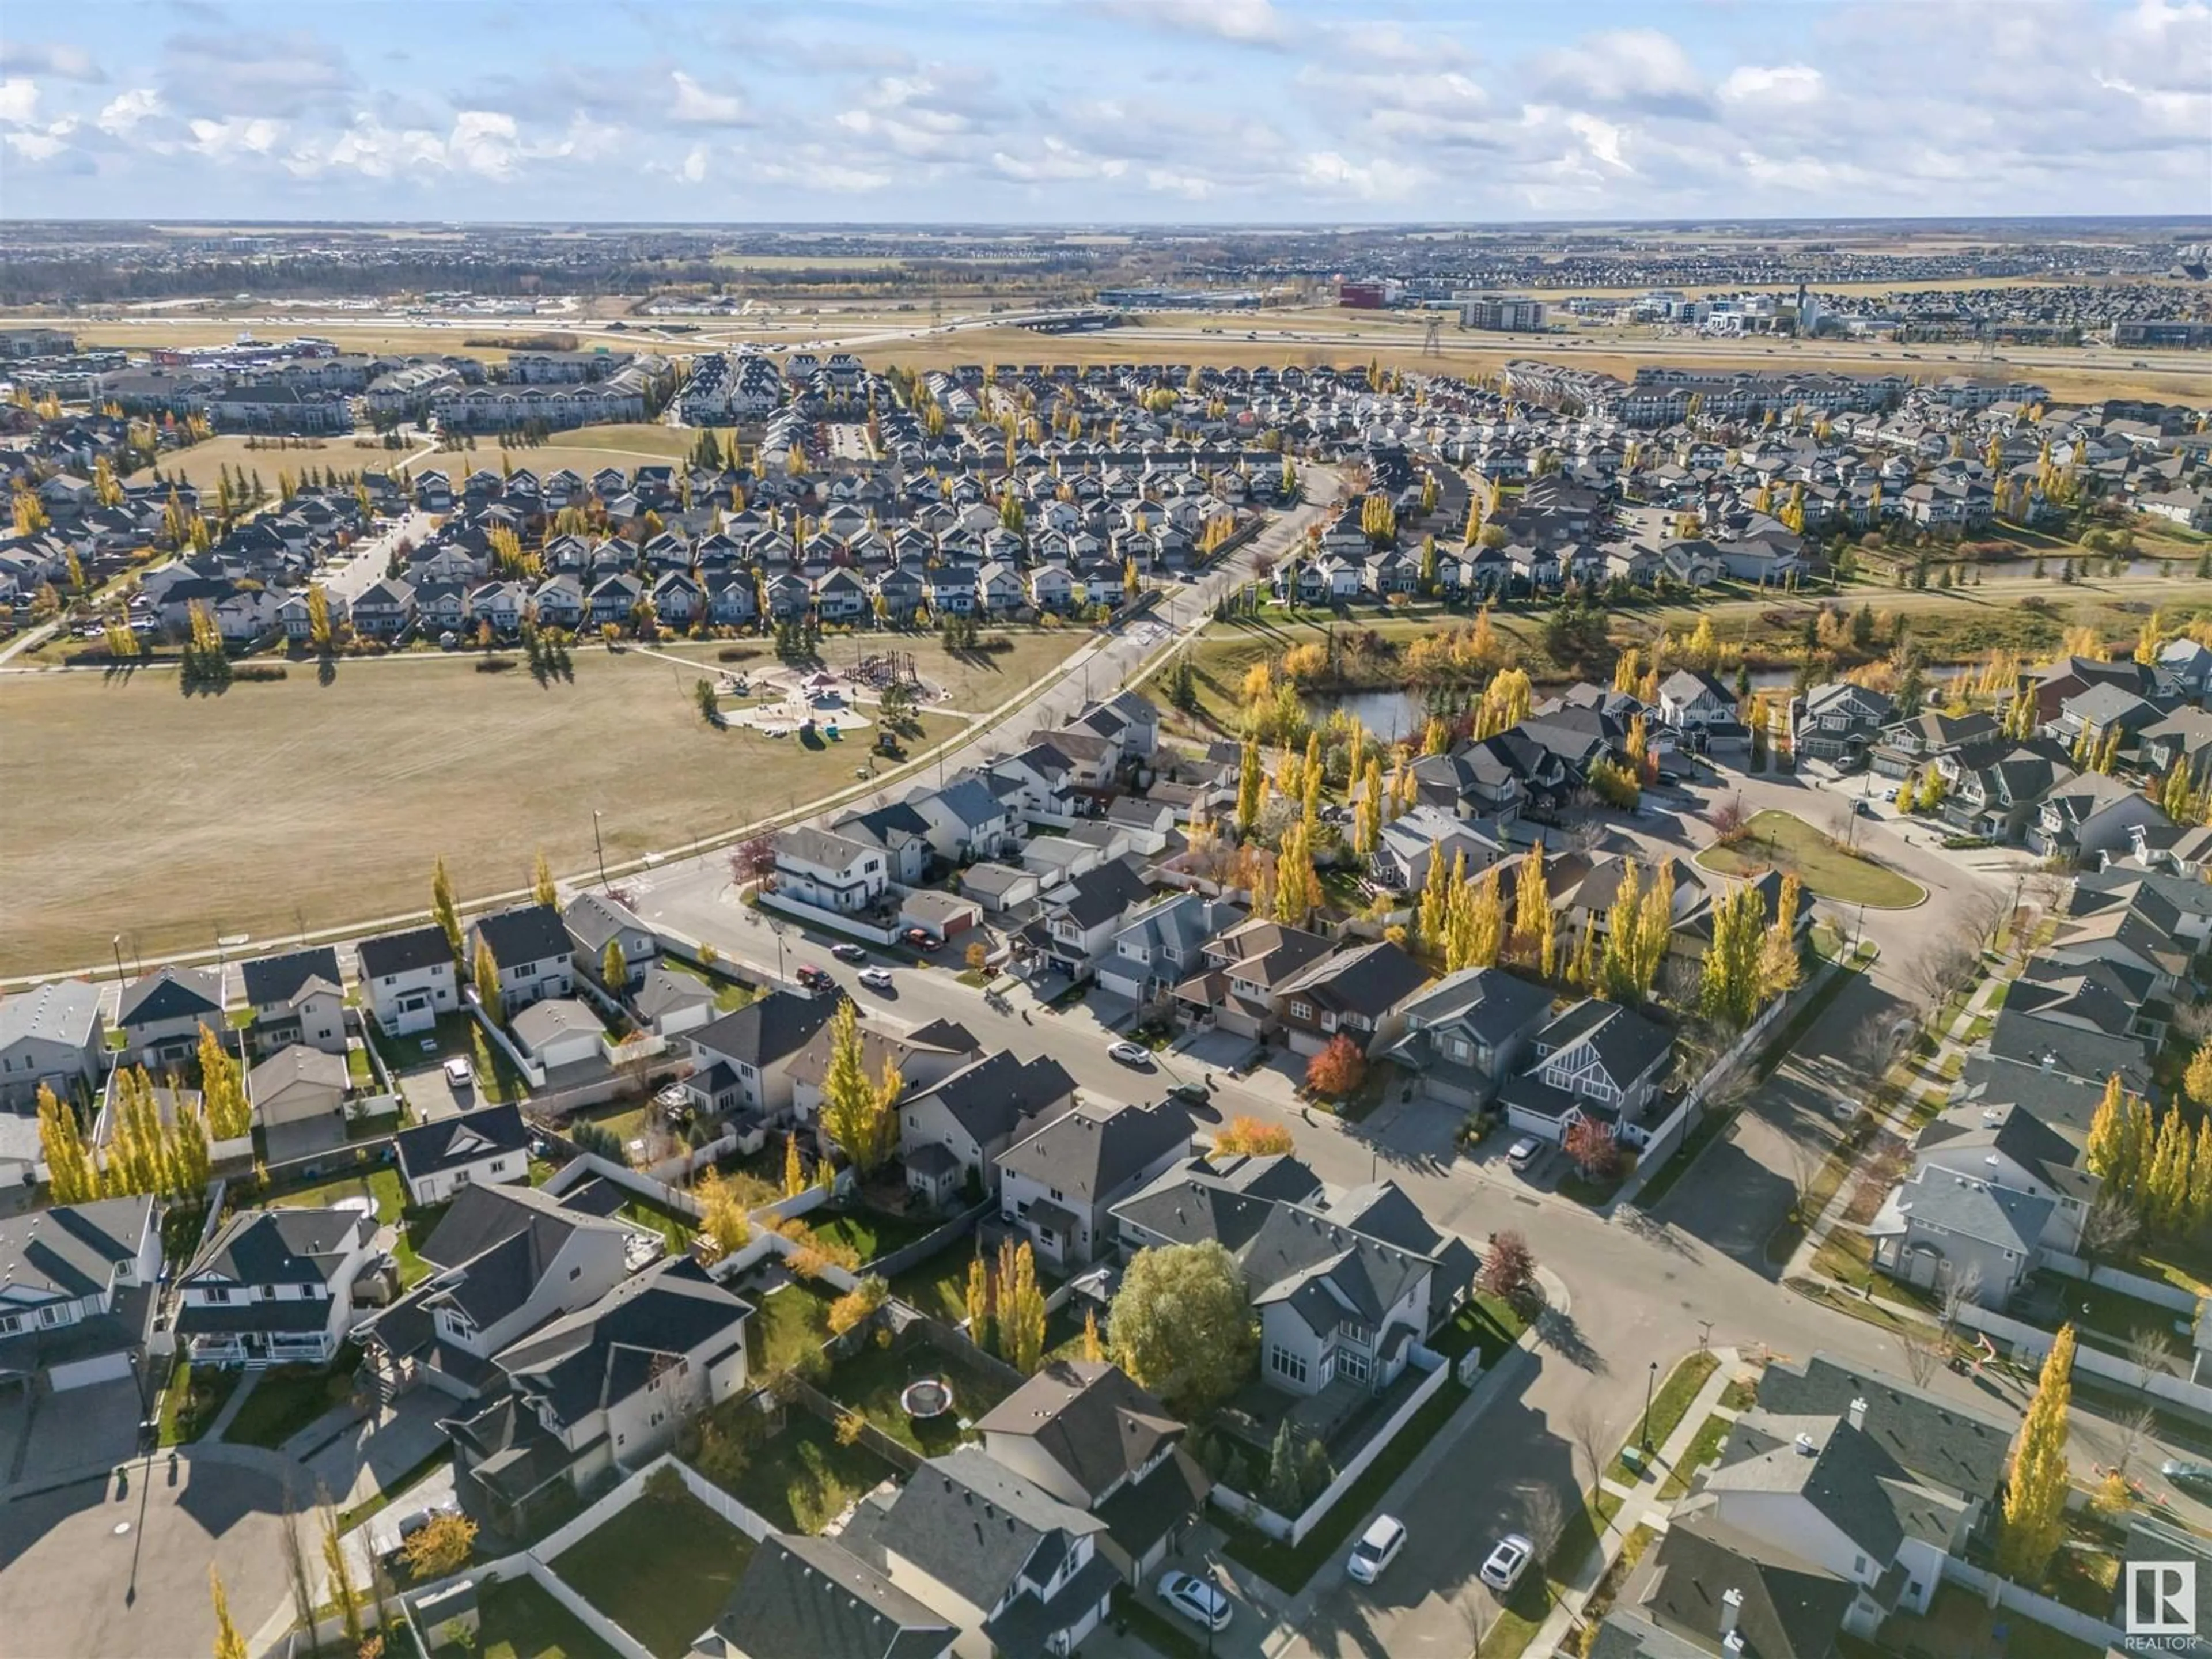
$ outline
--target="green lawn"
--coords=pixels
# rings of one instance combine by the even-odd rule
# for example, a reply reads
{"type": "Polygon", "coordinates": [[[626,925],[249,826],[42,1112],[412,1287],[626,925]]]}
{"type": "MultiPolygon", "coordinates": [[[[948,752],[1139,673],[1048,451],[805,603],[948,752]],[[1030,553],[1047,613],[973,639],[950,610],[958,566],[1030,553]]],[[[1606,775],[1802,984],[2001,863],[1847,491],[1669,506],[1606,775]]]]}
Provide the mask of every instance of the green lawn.
{"type": "Polygon", "coordinates": [[[366,1048],[349,1047],[346,1054],[349,1079],[351,1084],[358,1087],[368,1088],[375,1082],[373,1068],[366,1048]]]}
{"type": "Polygon", "coordinates": [[[787,1413],[786,1428],[755,1450],[742,1474],[726,1488],[775,1529],[817,1534],[857,1499],[896,1473],[890,1464],[864,1445],[840,1445],[831,1427],[810,1413],[795,1408],[787,1413]]]}
{"type": "Polygon", "coordinates": [[[720,974],[706,972],[678,959],[663,955],[662,964],[672,972],[681,974],[700,981],[714,993],[714,1005],[718,1012],[725,1013],[737,1011],[747,1006],[761,994],[757,988],[744,982],[723,977],[720,974]]]}
{"type": "Polygon", "coordinates": [[[780,1288],[761,1298],[748,1336],[757,1352],[760,1374],[764,1377],[789,1368],[805,1350],[818,1348],[829,1335],[827,1315],[836,1294],[817,1291],[802,1280],[780,1288]]]}
{"type": "Polygon", "coordinates": [[[1810,824],[1790,813],[1769,811],[1753,816],[1748,836],[1731,845],[1711,847],[1696,857],[1699,867],[1732,876],[1751,876],[1770,868],[1797,873],[1811,894],[1836,902],[1881,908],[1903,908],[1919,903],[1927,895],[1917,883],[1858,854],[1845,851],[1810,824]]]}
{"type": "MultiPolygon", "coordinates": [[[[1655,1457],[1688,1412],[1700,1389],[1718,1367],[1718,1358],[1708,1350],[1699,1350],[1684,1358],[1660,1383],[1652,1399],[1648,1421],[1641,1417],[1623,1443],[1640,1448],[1648,1443],[1655,1457]]],[[[1638,1475],[1617,1456],[1608,1473],[1613,1479],[1626,1485],[1633,1485],[1638,1475]]]]}
{"type": "Polygon", "coordinates": [[[1496,1297],[1479,1293],[1460,1310],[1450,1322],[1432,1335],[1428,1345],[1451,1362],[1475,1346],[1481,1350],[1485,1369],[1493,1366],[1507,1350],[1518,1341],[1526,1328],[1526,1322],[1510,1306],[1496,1297]]]}
{"type": "Polygon", "coordinates": [[[902,1349],[865,1345],[851,1358],[838,1363],[822,1388],[841,1404],[860,1412],[875,1427],[927,1458],[953,1450],[964,1437],[959,1421],[980,1419],[1012,1390],[982,1366],[918,1340],[902,1349]],[[942,1416],[920,1424],[907,1417],[899,1396],[909,1384],[926,1378],[940,1378],[950,1383],[954,1392],[954,1410],[942,1416]]]}
{"type": "Polygon", "coordinates": [[[348,1403],[354,1392],[353,1373],[359,1362],[359,1352],[348,1346],[329,1368],[283,1365],[262,1372],[224,1434],[225,1442],[276,1449],[332,1408],[348,1403]]]}
{"type": "Polygon", "coordinates": [[[563,1581],[661,1659],[678,1659],[690,1651],[691,1641],[714,1621],[751,1557],[754,1542],[686,1491],[665,1498],[649,1491],[614,1520],[593,1531],[549,1564],[563,1581]]]}
{"type": "Polygon", "coordinates": [[[177,1356],[161,1398],[159,1413],[160,1443],[165,1448],[198,1441],[234,1391],[244,1373],[239,1369],[204,1367],[196,1373],[181,1351],[177,1356]]]}
{"type": "MultiPolygon", "coordinates": [[[[819,1210],[806,1217],[808,1226],[817,1237],[829,1243],[850,1247],[863,1267],[879,1257],[921,1239],[942,1224],[943,1218],[923,1215],[896,1215],[871,1207],[848,1210],[819,1210]]],[[[962,1258],[961,1271],[965,1272],[965,1258],[962,1258]]]]}
{"type": "Polygon", "coordinates": [[[1429,1449],[1429,1444],[1470,1393],[1455,1380],[1449,1380],[1402,1427],[1357,1482],[1341,1496],[1298,1547],[1278,1540],[1218,1510],[1210,1516],[1227,1534],[1227,1553],[1291,1596],[1300,1593],[1316,1571],[1344,1549],[1354,1529],[1399,1477],[1429,1449]]]}
{"type": "Polygon", "coordinates": [[[1705,1419],[1679,1462],[1670,1470],[1661,1488],[1660,1498],[1669,1502],[1687,1494],[1698,1468],[1717,1456],[1720,1447],[1732,1426],[1731,1419],[1713,1413],[1705,1419]]]}
{"type": "Polygon", "coordinates": [[[618,1659],[615,1651],[527,1577],[500,1582],[483,1592],[478,1603],[482,1623],[477,1643],[468,1650],[452,1645],[438,1650],[439,1659],[472,1654],[478,1659],[618,1659]]]}
{"type": "Polygon", "coordinates": [[[957,1326],[967,1318],[966,1289],[974,1249],[957,1243],[889,1279],[890,1294],[921,1311],[957,1326]]]}
{"type": "Polygon", "coordinates": [[[355,1174],[286,1191],[266,1200],[275,1207],[322,1207],[348,1198],[366,1197],[374,1200],[379,1223],[397,1224],[393,1251],[403,1287],[411,1287],[427,1275],[429,1266],[416,1254],[416,1243],[428,1237],[447,1206],[441,1205],[413,1211],[406,1207],[405,1191],[395,1168],[380,1164],[355,1174]]]}

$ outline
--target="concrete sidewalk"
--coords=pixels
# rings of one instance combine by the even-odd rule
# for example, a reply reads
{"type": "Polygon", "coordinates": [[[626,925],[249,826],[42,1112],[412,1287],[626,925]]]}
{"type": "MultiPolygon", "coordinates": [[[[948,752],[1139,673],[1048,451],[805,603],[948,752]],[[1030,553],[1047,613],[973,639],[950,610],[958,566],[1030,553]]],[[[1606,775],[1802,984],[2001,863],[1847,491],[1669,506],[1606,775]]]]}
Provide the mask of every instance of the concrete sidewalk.
{"type": "Polygon", "coordinates": [[[1525,1650],[1539,1656],[1558,1652],[1572,1627],[1578,1625],[1591,1593],[1621,1551],[1629,1534],[1640,1524],[1664,1532],[1673,1500],[1660,1500],[1659,1491],[1688,1450],[1708,1417],[1717,1412],[1733,1416],[1719,1405],[1720,1398],[1741,1368],[1741,1355],[1733,1347],[1712,1350],[1719,1363],[1649,1465],[1644,1476],[1632,1486],[1625,1486],[1607,1477],[1601,1480],[1600,1487],[1623,1500],[1611,1526],[1601,1531],[1598,1545],[1569,1576],[1565,1588],[1525,1650]]]}

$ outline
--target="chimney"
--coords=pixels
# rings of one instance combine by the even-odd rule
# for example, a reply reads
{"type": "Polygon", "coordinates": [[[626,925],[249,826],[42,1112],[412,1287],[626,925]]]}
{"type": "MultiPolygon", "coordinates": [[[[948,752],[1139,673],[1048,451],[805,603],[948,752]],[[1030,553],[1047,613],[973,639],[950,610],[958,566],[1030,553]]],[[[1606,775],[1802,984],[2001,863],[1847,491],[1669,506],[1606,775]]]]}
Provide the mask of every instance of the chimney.
{"type": "Polygon", "coordinates": [[[1863,1397],[1855,1397],[1850,1403],[1847,1414],[1850,1425],[1855,1430],[1864,1431],[1867,1409],[1867,1403],[1863,1397]]]}
{"type": "Polygon", "coordinates": [[[1720,1635],[1724,1639],[1733,1635],[1737,1630],[1743,1599],[1741,1590],[1731,1587],[1723,1592],[1720,1602],[1720,1635]]]}

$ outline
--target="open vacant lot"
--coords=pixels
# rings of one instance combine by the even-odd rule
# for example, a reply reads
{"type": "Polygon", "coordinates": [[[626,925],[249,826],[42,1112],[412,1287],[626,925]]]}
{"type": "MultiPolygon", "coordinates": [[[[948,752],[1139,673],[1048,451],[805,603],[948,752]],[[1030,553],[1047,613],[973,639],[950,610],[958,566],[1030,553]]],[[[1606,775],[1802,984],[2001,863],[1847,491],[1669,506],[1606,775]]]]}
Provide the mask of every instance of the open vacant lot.
{"type": "MultiPolygon", "coordinates": [[[[419,447],[412,444],[404,450],[389,450],[375,441],[359,446],[350,435],[317,440],[291,440],[281,449],[274,439],[249,439],[244,435],[226,434],[162,455],[156,465],[164,478],[182,478],[211,491],[224,467],[250,477],[258,471],[265,488],[274,495],[280,471],[297,474],[306,468],[334,468],[343,471],[386,470],[398,465],[419,447]]],[[[150,470],[129,475],[134,483],[151,477],[150,470]]]]}
{"type": "MultiPolygon", "coordinates": [[[[516,470],[526,468],[542,476],[566,466],[587,476],[611,465],[626,469],[688,455],[698,440],[698,429],[649,423],[623,423],[580,428],[556,434],[544,444],[502,449],[495,434],[477,434],[475,449],[434,453],[416,464],[415,471],[441,470],[455,479],[479,468],[500,471],[502,455],[516,470]]],[[[718,429],[718,434],[726,445],[726,432],[718,429]]]]}
{"type": "MultiPolygon", "coordinates": [[[[526,885],[537,847],[564,873],[591,866],[597,808],[609,864],[705,836],[851,786],[867,750],[859,742],[819,747],[703,725],[690,698],[694,679],[714,667],[714,646],[678,647],[702,665],[697,672],[664,656],[577,647],[573,684],[537,684],[525,670],[478,673],[466,656],[344,660],[325,686],[312,664],[294,664],[284,682],[234,684],[222,696],[184,696],[168,671],[111,678],[90,672],[0,675],[0,726],[11,773],[36,785],[5,792],[0,829],[12,877],[0,972],[105,964],[119,931],[126,954],[212,947],[217,934],[246,932],[257,941],[427,908],[431,862],[442,853],[462,899],[526,885]]],[[[925,676],[949,685],[954,708],[984,711],[1038,680],[1086,634],[1014,634],[1012,651],[954,662],[928,636],[899,637],[925,676]]],[[[952,717],[930,715],[916,752],[959,729],[952,717]]],[[[854,646],[836,639],[825,648],[842,665],[854,646]]]]}

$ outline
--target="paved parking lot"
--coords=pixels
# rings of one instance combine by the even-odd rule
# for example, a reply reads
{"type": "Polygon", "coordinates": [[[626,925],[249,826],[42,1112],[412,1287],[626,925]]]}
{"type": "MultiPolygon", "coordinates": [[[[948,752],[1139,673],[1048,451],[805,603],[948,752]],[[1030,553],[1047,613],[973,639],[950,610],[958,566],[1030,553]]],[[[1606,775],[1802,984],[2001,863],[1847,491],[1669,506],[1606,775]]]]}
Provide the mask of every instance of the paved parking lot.
{"type": "Polygon", "coordinates": [[[0,1650],[40,1659],[181,1659],[210,1652],[216,1634],[207,1576],[211,1564],[224,1579],[234,1620],[244,1631],[255,1631],[287,1599],[286,1571],[280,1543],[283,1493],[266,1475],[211,1459],[167,1460],[128,1464],[124,1476],[94,1480],[0,1505],[0,1650]]]}

